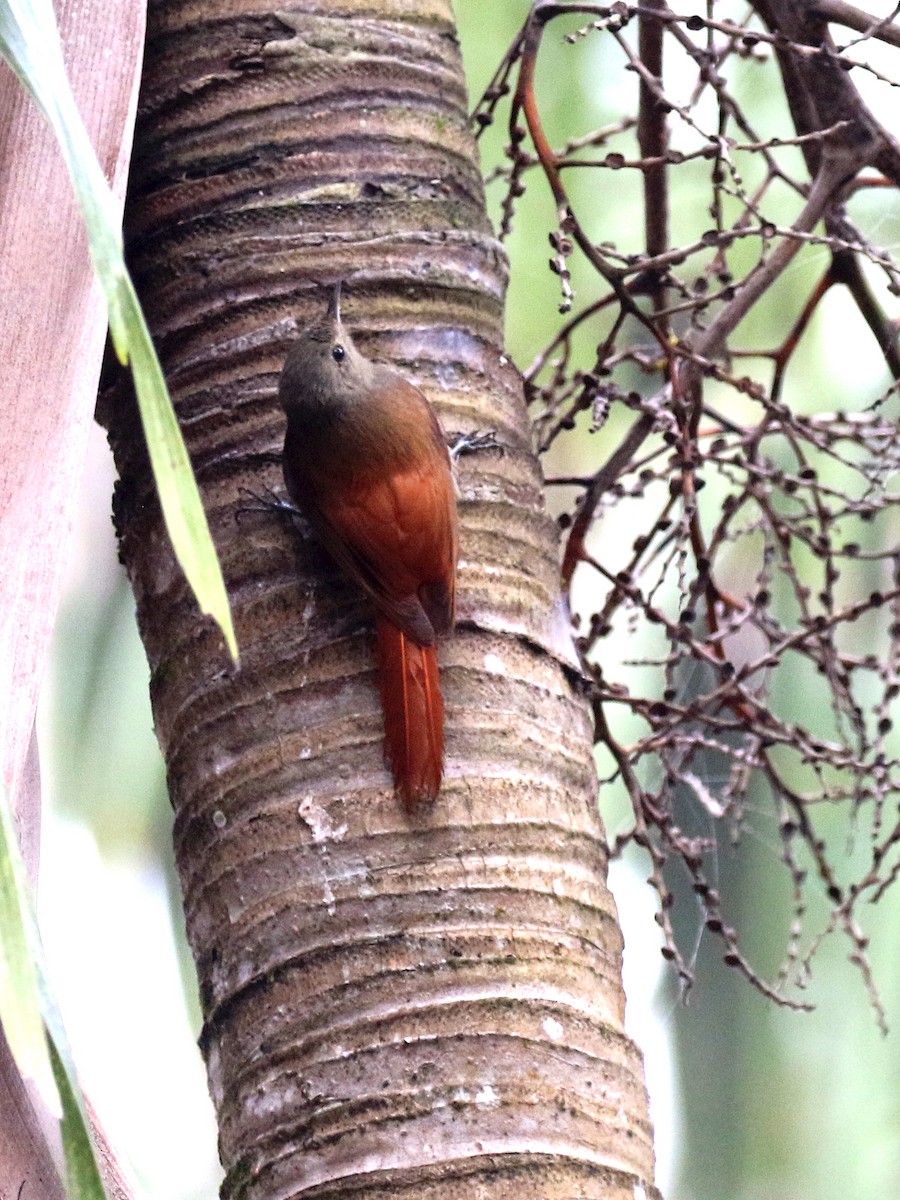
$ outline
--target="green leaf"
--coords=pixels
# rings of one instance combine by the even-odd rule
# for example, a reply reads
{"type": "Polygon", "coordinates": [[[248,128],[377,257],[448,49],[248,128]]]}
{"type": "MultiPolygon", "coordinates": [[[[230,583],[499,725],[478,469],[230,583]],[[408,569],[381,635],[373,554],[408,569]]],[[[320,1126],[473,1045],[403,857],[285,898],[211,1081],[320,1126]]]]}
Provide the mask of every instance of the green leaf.
{"type": "Polygon", "coordinates": [[[22,1075],[34,1080],[47,1102],[61,1112],[61,1132],[66,1162],[69,1200],[106,1200],[88,1129],[85,1108],[60,1012],[52,995],[36,918],[10,811],[4,792],[0,789],[0,1019],[14,1058],[22,1075]]]}
{"type": "Polygon", "coordinates": [[[222,629],[233,658],[237,661],[238,653],[225,586],[188,456],[145,321],[130,279],[125,275],[117,295],[122,329],[110,328],[118,354],[129,354],[135,379],[143,382],[137,388],[137,397],[153,470],[169,536],[178,559],[203,611],[213,615],[222,629]]]}
{"type": "Polygon", "coordinates": [[[224,582],[190,462],[152,342],[125,266],[114,201],[88,137],[66,77],[51,0],[0,0],[0,51],[42,111],[57,136],[86,225],[91,256],[107,300],[111,333],[120,362],[131,362],[140,413],[166,526],[177,558],[203,612],[212,616],[221,628],[232,657],[237,661],[238,649],[224,582]]]}
{"type": "Polygon", "coordinates": [[[29,898],[28,886],[10,811],[4,794],[0,794],[0,1019],[12,1054],[22,1074],[35,1081],[41,1093],[52,1106],[56,1091],[45,1038],[40,1002],[39,982],[33,951],[37,933],[29,898]]]}
{"type": "Polygon", "coordinates": [[[48,1035],[48,1042],[54,1075],[62,1102],[61,1134],[67,1169],[67,1190],[70,1200],[106,1200],[104,1189],[86,1124],[81,1095],[76,1082],[64,1062],[52,1037],[48,1035]]]}

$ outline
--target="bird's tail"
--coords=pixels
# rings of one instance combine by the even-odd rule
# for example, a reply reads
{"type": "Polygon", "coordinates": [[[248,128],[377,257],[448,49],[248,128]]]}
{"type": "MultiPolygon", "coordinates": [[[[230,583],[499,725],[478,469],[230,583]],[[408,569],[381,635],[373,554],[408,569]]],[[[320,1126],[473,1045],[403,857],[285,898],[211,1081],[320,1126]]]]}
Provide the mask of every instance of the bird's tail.
{"type": "Polygon", "coordinates": [[[444,712],[435,645],[420,646],[385,618],[376,620],[380,687],[385,729],[384,749],[385,759],[393,774],[396,791],[409,809],[418,801],[435,799],[439,791],[443,772],[444,744],[444,712]]]}

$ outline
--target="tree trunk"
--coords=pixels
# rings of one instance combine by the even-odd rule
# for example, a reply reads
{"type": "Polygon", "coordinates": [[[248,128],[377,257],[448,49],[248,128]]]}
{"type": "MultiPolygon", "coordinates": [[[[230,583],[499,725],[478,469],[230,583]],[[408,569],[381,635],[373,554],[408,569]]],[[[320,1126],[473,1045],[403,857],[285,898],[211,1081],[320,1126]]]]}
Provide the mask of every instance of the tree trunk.
{"type": "Polygon", "coordinates": [[[153,2],[127,227],[131,258],[197,473],[234,606],[242,663],[233,669],[217,631],[199,616],[165,541],[132,406],[118,392],[105,415],[121,475],[116,516],[151,668],[155,722],[168,767],[188,933],[198,965],[205,1019],[202,1042],[219,1119],[226,1196],[497,1196],[626,1197],[652,1193],[653,1154],[639,1052],[622,1031],[621,946],[597,808],[590,717],[558,632],[556,528],[544,511],[519,378],[502,353],[502,306],[507,262],[488,225],[449,0],[349,0],[268,10],[257,0],[153,2]],[[462,459],[458,632],[439,649],[448,723],[447,777],[436,804],[406,815],[385,772],[370,611],[317,546],[270,513],[240,513],[242,489],[282,488],[277,461],[285,426],[274,391],[291,337],[325,307],[324,282],[345,280],[344,318],[365,354],[392,363],[425,390],[449,430],[494,428],[504,449],[462,459]]]}

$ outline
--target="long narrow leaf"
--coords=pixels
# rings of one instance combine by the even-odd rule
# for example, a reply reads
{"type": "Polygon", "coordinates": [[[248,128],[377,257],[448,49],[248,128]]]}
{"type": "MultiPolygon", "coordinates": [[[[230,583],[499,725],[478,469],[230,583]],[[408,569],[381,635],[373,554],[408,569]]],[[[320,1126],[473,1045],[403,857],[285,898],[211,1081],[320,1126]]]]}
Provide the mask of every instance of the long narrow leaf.
{"type": "Polygon", "coordinates": [[[106,1200],[89,1132],[85,1109],[62,1018],[51,991],[41,940],[9,807],[4,792],[0,789],[0,978],[0,1020],[20,1072],[37,1083],[43,1097],[60,1112],[70,1200],[106,1200]]]}
{"type": "Polygon", "coordinates": [[[65,71],[51,0],[0,0],[0,51],[42,111],[57,136],[84,217],[92,259],[107,299],[112,339],[120,362],[131,362],[142,421],[164,517],[173,548],[202,611],[213,616],[221,628],[232,657],[237,659],[237,645],[225,586],[194,476],[150,336],[124,263],[121,236],[112,197],[75,104],[65,71]]]}
{"type": "Polygon", "coordinates": [[[67,1169],[67,1190],[70,1200],[105,1200],[105,1194],[92,1144],[89,1138],[81,1096],[76,1080],[72,1075],[57,1047],[55,1039],[48,1033],[48,1042],[54,1075],[62,1102],[61,1134],[67,1169]]]}
{"type": "Polygon", "coordinates": [[[56,1090],[47,1048],[41,1011],[38,973],[33,953],[33,931],[29,906],[28,887],[10,812],[4,795],[0,795],[0,1020],[11,1051],[21,1073],[35,1081],[41,1093],[52,1105],[56,1090]]]}

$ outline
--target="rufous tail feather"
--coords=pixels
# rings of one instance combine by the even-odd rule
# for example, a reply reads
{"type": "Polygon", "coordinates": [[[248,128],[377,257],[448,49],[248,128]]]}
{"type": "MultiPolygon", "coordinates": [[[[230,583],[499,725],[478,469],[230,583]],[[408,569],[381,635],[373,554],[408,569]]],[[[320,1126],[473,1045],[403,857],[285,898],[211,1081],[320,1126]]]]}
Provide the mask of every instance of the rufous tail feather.
{"type": "Polygon", "coordinates": [[[384,748],[385,760],[392,772],[396,790],[407,808],[422,800],[433,800],[439,792],[443,771],[444,745],[444,709],[440,686],[436,647],[419,645],[386,619],[380,617],[377,621],[377,641],[380,687],[385,728],[384,748]]]}

